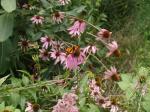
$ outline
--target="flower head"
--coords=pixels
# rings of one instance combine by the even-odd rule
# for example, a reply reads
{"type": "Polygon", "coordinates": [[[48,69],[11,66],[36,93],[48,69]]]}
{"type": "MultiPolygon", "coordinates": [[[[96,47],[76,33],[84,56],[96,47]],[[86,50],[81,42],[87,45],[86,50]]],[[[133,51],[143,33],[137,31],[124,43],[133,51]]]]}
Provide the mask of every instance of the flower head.
{"type": "Polygon", "coordinates": [[[111,32],[106,29],[101,29],[97,34],[98,38],[97,36],[96,40],[99,40],[99,38],[107,38],[111,37],[112,33],[113,32],[111,32]]]}
{"type": "Polygon", "coordinates": [[[117,72],[117,69],[115,67],[111,67],[110,70],[105,71],[104,74],[104,76],[105,74],[104,79],[111,79],[115,81],[119,81],[120,80],[120,76],[117,72]]]}
{"type": "Polygon", "coordinates": [[[25,110],[25,112],[34,112],[32,105],[30,102],[27,102],[27,106],[25,110]]]}
{"type": "Polygon", "coordinates": [[[70,54],[66,57],[66,61],[65,65],[66,63],[65,68],[66,68],[70,70],[73,70],[78,68],[80,64],[82,64],[84,62],[85,56],[81,51],[78,55],[74,54],[76,53],[70,54]]]}
{"type": "Polygon", "coordinates": [[[110,112],[118,112],[119,108],[117,105],[111,105],[110,112]]]}
{"type": "Polygon", "coordinates": [[[77,98],[78,99],[77,95],[76,95],[73,93],[68,93],[70,94],[65,93],[62,98],[63,98],[64,101],[68,101],[70,104],[71,105],[75,105],[76,103],[77,98]]]}
{"type": "Polygon", "coordinates": [[[112,102],[110,101],[108,97],[103,97],[99,99],[99,104],[104,108],[110,108],[112,102]]]}
{"type": "Polygon", "coordinates": [[[89,84],[90,94],[92,98],[96,101],[98,101],[101,94],[99,86],[96,85],[96,83],[95,79],[91,79],[93,80],[90,80],[89,84]]]}
{"type": "Polygon", "coordinates": [[[62,98],[63,99],[58,100],[58,103],[53,107],[53,111],[51,112],[79,112],[79,110],[76,105],[76,101],[78,97],[76,97],[78,96],[72,93],[65,93],[62,98]]]}
{"type": "Polygon", "coordinates": [[[55,59],[55,63],[56,65],[59,61],[61,64],[65,62],[66,58],[66,54],[57,50],[53,49],[52,48],[51,57],[51,58],[55,59]]]}
{"type": "Polygon", "coordinates": [[[114,55],[119,57],[120,56],[120,52],[118,48],[118,45],[116,41],[111,42],[113,43],[109,43],[107,47],[109,51],[106,56],[108,57],[112,55],[113,53],[114,55]]]}
{"type": "Polygon", "coordinates": [[[84,54],[85,53],[86,54],[91,52],[91,53],[95,54],[97,50],[98,50],[96,46],[92,45],[90,45],[86,47],[83,49],[84,54]]]}
{"type": "Polygon", "coordinates": [[[70,4],[68,3],[72,0],[59,0],[58,2],[62,5],[70,4]]]}
{"type": "Polygon", "coordinates": [[[80,36],[80,34],[84,32],[86,27],[86,23],[85,22],[81,20],[76,20],[78,21],[74,21],[76,22],[72,25],[74,26],[72,26],[68,29],[69,33],[72,37],[79,36],[80,36]]]}
{"type": "Polygon", "coordinates": [[[43,24],[44,18],[44,17],[36,15],[35,15],[29,20],[31,20],[33,24],[43,24]]]}
{"type": "Polygon", "coordinates": [[[52,49],[54,49],[59,50],[64,49],[64,43],[59,41],[53,41],[52,49]]]}
{"type": "Polygon", "coordinates": [[[48,47],[53,45],[53,41],[50,37],[46,36],[42,37],[41,36],[41,41],[43,44],[43,46],[42,47],[46,49],[48,49],[48,47]]]}
{"type": "Polygon", "coordinates": [[[49,52],[44,49],[40,49],[40,51],[39,49],[40,53],[39,57],[44,61],[48,61],[50,56],[50,52],[49,52]]]}
{"type": "Polygon", "coordinates": [[[21,39],[18,43],[19,47],[20,46],[23,51],[24,52],[28,50],[28,49],[31,45],[29,40],[25,39],[21,39]]]}
{"type": "Polygon", "coordinates": [[[64,12],[55,12],[52,17],[52,18],[54,22],[59,24],[60,23],[61,23],[64,18],[64,12]]]}

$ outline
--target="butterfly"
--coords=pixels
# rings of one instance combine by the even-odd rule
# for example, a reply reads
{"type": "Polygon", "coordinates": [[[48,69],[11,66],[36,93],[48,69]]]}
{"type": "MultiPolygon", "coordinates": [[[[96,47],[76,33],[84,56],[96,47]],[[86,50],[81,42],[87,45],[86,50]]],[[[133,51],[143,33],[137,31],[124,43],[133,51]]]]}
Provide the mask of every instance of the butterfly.
{"type": "Polygon", "coordinates": [[[76,45],[74,45],[74,46],[66,48],[66,50],[65,50],[67,54],[79,54],[80,52],[80,46],[76,45]]]}

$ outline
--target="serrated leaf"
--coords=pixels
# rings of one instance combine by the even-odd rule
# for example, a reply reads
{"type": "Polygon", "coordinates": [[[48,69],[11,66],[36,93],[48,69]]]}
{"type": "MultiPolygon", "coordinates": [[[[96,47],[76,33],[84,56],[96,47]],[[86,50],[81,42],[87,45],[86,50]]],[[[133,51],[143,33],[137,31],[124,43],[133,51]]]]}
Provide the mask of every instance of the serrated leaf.
{"type": "Polygon", "coordinates": [[[15,10],[16,8],[16,0],[1,0],[1,5],[7,12],[11,12],[15,10]]]}

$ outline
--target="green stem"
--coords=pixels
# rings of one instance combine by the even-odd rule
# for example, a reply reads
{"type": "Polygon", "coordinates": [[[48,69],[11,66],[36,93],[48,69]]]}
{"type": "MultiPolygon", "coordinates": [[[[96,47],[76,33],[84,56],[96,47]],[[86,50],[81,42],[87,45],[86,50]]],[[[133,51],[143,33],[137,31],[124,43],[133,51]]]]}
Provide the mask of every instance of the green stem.
{"type": "Polygon", "coordinates": [[[108,45],[106,42],[97,36],[91,33],[88,32],[86,33],[96,38],[99,38],[99,39],[105,46],[109,46],[108,45]]]}
{"type": "Polygon", "coordinates": [[[91,55],[100,63],[101,63],[102,67],[103,66],[107,71],[108,69],[105,65],[99,58],[92,54],[91,55]]]}

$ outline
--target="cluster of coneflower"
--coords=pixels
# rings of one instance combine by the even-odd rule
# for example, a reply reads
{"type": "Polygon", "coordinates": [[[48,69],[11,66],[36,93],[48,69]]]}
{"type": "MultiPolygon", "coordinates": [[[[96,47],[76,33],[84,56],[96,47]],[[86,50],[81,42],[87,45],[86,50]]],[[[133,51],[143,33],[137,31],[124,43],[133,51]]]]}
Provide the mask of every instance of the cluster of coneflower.
{"type": "MultiPolygon", "coordinates": [[[[86,62],[86,59],[89,54],[95,54],[100,49],[95,45],[86,45],[88,46],[82,48],[78,45],[74,45],[70,44],[72,46],[66,47],[67,46],[65,41],[56,41],[51,37],[46,35],[42,37],[41,36],[40,41],[42,45],[39,50],[39,57],[44,61],[48,61],[51,59],[55,61],[54,64],[59,64],[63,65],[64,69],[74,70],[78,70],[82,64],[86,62]]],[[[96,35],[92,34],[95,38],[96,41],[100,41],[105,45],[108,50],[107,54],[106,52],[106,57],[109,57],[113,55],[118,56],[120,56],[120,52],[116,41],[112,41],[111,43],[110,39],[112,34],[113,33],[106,29],[99,29],[99,30],[96,35]]],[[[108,98],[100,97],[100,89],[96,84],[95,80],[91,80],[89,84],[90,92],[92,98],[104,108],[110,108],[110,112],[117,112],[118,108],[118,107],[113,104],[108,98]]],[[[57,104],[54,108],[53,112],[79,112],[79,111],[76,106],[74,106],[76,101],[74,98],[75,96],[76,95],[69,93],[71,94],[65,94],[63,98],[63,100],[59,100],[57,104]],[[73,103],[71,107],[75,109],[70,110],[70,103],[73,103]]],[[[71,38],[76,37],[80,37],[85,31],[87,26],[89,25],[87,21],[86,21],[82,19],[75,18],[72,26],[67,29],[68,33],[71,37],[71,38]]],[[[104,73],[104,79],[110,79],[114,81],[119,81],[120,77],[115,67],[110,67],[110,69],[106,69],[104,73]]],[[[65,18],[65,12],[60,12],[58,11],[52,14],[52,19],[54,23],[58,24],[62,22],[65,18]]],[[[40,25],[44,24],[45,20],[43,16],[37,15],[35,15],[30,19],[33,24],[40,25]]],[[[30,44],[28,40],[20,40],[19,44],[23,50],[25,50],[30,47],[30,44]]],[[[72,1],[68,0],[58,0],[58,1],[61,5],[65,5],[70,3],[72,1]]],[[[26,112],[33,112],[31,107],[33,106],[29,103],[28,104],[28,109],[26,109],[26,112]]]]}

